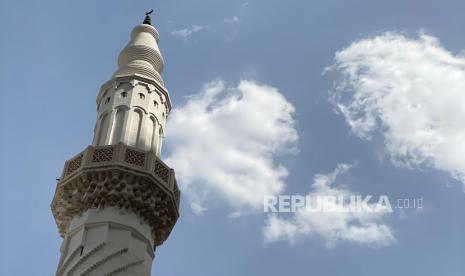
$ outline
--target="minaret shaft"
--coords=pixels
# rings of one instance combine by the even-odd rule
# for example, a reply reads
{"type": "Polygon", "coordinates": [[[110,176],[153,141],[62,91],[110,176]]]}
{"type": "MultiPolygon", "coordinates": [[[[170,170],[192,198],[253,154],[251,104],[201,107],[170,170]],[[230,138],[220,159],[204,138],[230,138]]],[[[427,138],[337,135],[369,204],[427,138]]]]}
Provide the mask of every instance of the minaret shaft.
{"type": "MultiPolygon", "coordinates": [[[[102,86],[97,97],[97,109],[98,113],[92,145],[66,162],[51,205],[53,214],[61,235],[64,239],[61,249],[61,256],[56,275],[63,276],[88,275],[128,275],[149,276],[155,248],[163,243],[168,237],[178,218],[180,194],[173,171],[159,159],[166,120],[171,108],[169,96],[161,78],[164,62],[158,47],[158,31],[147,23],[135,27],[131,34],[131,40],[118,57],[118,68],[109,81],[102,86]]],[[[146,18],[145,22],[152,22],[146,18]]]]}
{"type": "Polygon", "coordinates": [[[138,216],[131,212],[116,208],[109,207],[102,209],[90,209],[80,216],[73,218],[68,229],[67,236],[62,245],[60,262],[57,271],[57,275],[113,275],[124,272],[122,275],[150,275],[152,262],[154,255],[150,226],[142,222],[138,216]]]}

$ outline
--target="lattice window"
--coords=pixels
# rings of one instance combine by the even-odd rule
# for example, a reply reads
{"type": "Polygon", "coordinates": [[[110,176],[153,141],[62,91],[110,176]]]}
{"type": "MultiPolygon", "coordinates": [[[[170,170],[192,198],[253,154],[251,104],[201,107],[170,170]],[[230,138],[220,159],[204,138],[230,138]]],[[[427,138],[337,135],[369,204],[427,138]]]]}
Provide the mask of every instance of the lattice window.
{"type": "Polygon", "coordinates": [[[155,168],[154,170],[155,174],[166,182],[168,182],[169,177],[169,173],[170,173],[169,169],[160,162],[158,161],[157,160],[155,164],[155,168]]]}
{"type": "Polygon", "coordinates": [[[180,191],[176,182],[175,180],[173,191],[176,203],[179,205],[180,193],[180,191]]]}
{"type": "Polygon", "coordinates": [[[102,148],[100,149],[95,149],[93,153],[92,160],[92,162],[102,162],[111,161],[113,156],[113,148],[102,148]]]}
{"type": "Polygon", "coordinates": [[[138,166],[143,167],[145,162],[145,153],[130,149],[126,149],[125,158],[125,162],[138,166]]]}
{"type": "Polygon", "coordinates": [[[80,168],[82,162],[83,156],[83,154],[80,154],[80,155],[70,161],[69,162],[67,166],[65,175],[71,174],[71,173],[75,171],[79,168],[80,168]]]}

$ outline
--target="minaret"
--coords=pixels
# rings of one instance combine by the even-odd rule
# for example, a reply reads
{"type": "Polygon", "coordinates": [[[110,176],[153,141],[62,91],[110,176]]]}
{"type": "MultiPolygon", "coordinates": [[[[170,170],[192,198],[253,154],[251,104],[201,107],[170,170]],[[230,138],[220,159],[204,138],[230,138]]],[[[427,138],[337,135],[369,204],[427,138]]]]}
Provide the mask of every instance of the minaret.
{"type": "Polygon", "coordinates": [[[173,170],[159,159],[166,120],[171,108],[169,96],[161,78],[164,62],[158,47],[159,34],[152,25],[149,11],[142,25],[135,26],[132,32],[130,41],[120,54],[118,60],[118,69],[107,83],[103,84],[97,97],[97,120],[92,144],[66,162],[60,179],[57,185],[51,208],[60,233],[64,239],[61,248],[61,255],[56,274],[60,276],[89,275],[101,276],[106,275],[129,275],[148,276],[151,272],[151,267],[156,247],[162,244],[168,237],[177,220],[180,196],[173,170]]]}

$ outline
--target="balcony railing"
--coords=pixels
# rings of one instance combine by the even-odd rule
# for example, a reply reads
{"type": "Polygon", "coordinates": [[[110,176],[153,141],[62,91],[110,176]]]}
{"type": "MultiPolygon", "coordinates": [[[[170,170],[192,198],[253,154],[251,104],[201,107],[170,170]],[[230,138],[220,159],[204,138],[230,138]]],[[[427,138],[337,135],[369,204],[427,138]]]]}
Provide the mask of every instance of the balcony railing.
{"type": "Polygon", "coordinates": [[[59,184],[59,185],[83,170],[92,168],[118,165],[133,169],[139,172],[150,175],[157,179],[160,183],[172,193],[177,205],[179,205],[180,192],[175,178],[174,171],[170,168],[152,152],[142,151],[133,147],[130,147],[120,143],[115,145],[101,146],[96,147],[90,146],[66,162],[59,184]]]}

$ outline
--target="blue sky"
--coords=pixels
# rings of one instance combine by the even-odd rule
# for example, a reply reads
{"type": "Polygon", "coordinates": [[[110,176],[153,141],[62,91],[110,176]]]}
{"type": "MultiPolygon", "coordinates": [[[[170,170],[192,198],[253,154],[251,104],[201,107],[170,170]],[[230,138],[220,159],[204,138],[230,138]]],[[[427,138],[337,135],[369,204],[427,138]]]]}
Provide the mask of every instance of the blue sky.
{"type": "Polygon", "coordinates": [[[153,22],[161,35],[160,46],[166,64],[163,77],[175,108],[167,125],[167,139],[162,155],[176,170],[183,194],[180,218],[168,241],[157,249],[152,275],[442,275],[457,276],[465,274],[465,159],[465,96],[465,38],[463,34],[465,5],[460,1],[273,1],[88,1],[23,1],[1,0],[0,9],[2,43],[0,47],[1,115],[1,220],[0,275],[54,275],[61,242],[50,209],[55,184],[65,161],[91,143],[96,114],[95,99],[100,85],[107,81],[116,68],[116,57],[128,41],[131,29],[142,21],[144,10],[155,8],[153,22]],[[278,214],[273,225],[269,214],[261,213],[259,201],[261,193],[306,195],[320,192],[315,184],[319,178],[331,192],[347,191],[360,194],[387,195],[391,198],[423,198],[424,208],[372,218],[341,217],[336,220],[342,227],[335,227],[333,217],[303,219],[295,214],[278,214]],[[184,123],[179,118],[196,112],[212,131],[196,133],[199,121],[184,123]],[[212,166],[200,167],[194,154],[209,145],[213,147],[203,153],[212,166]],[[358,235],[346,231],[347,226],[369,231],[358,235]],[[351,167],[331,179],[338,167],[351,167]],[[228,152],[240,159],[230,160],[222,154],[228,152]],[[208,99],[209,90],[216,95],[208,99]]]}

